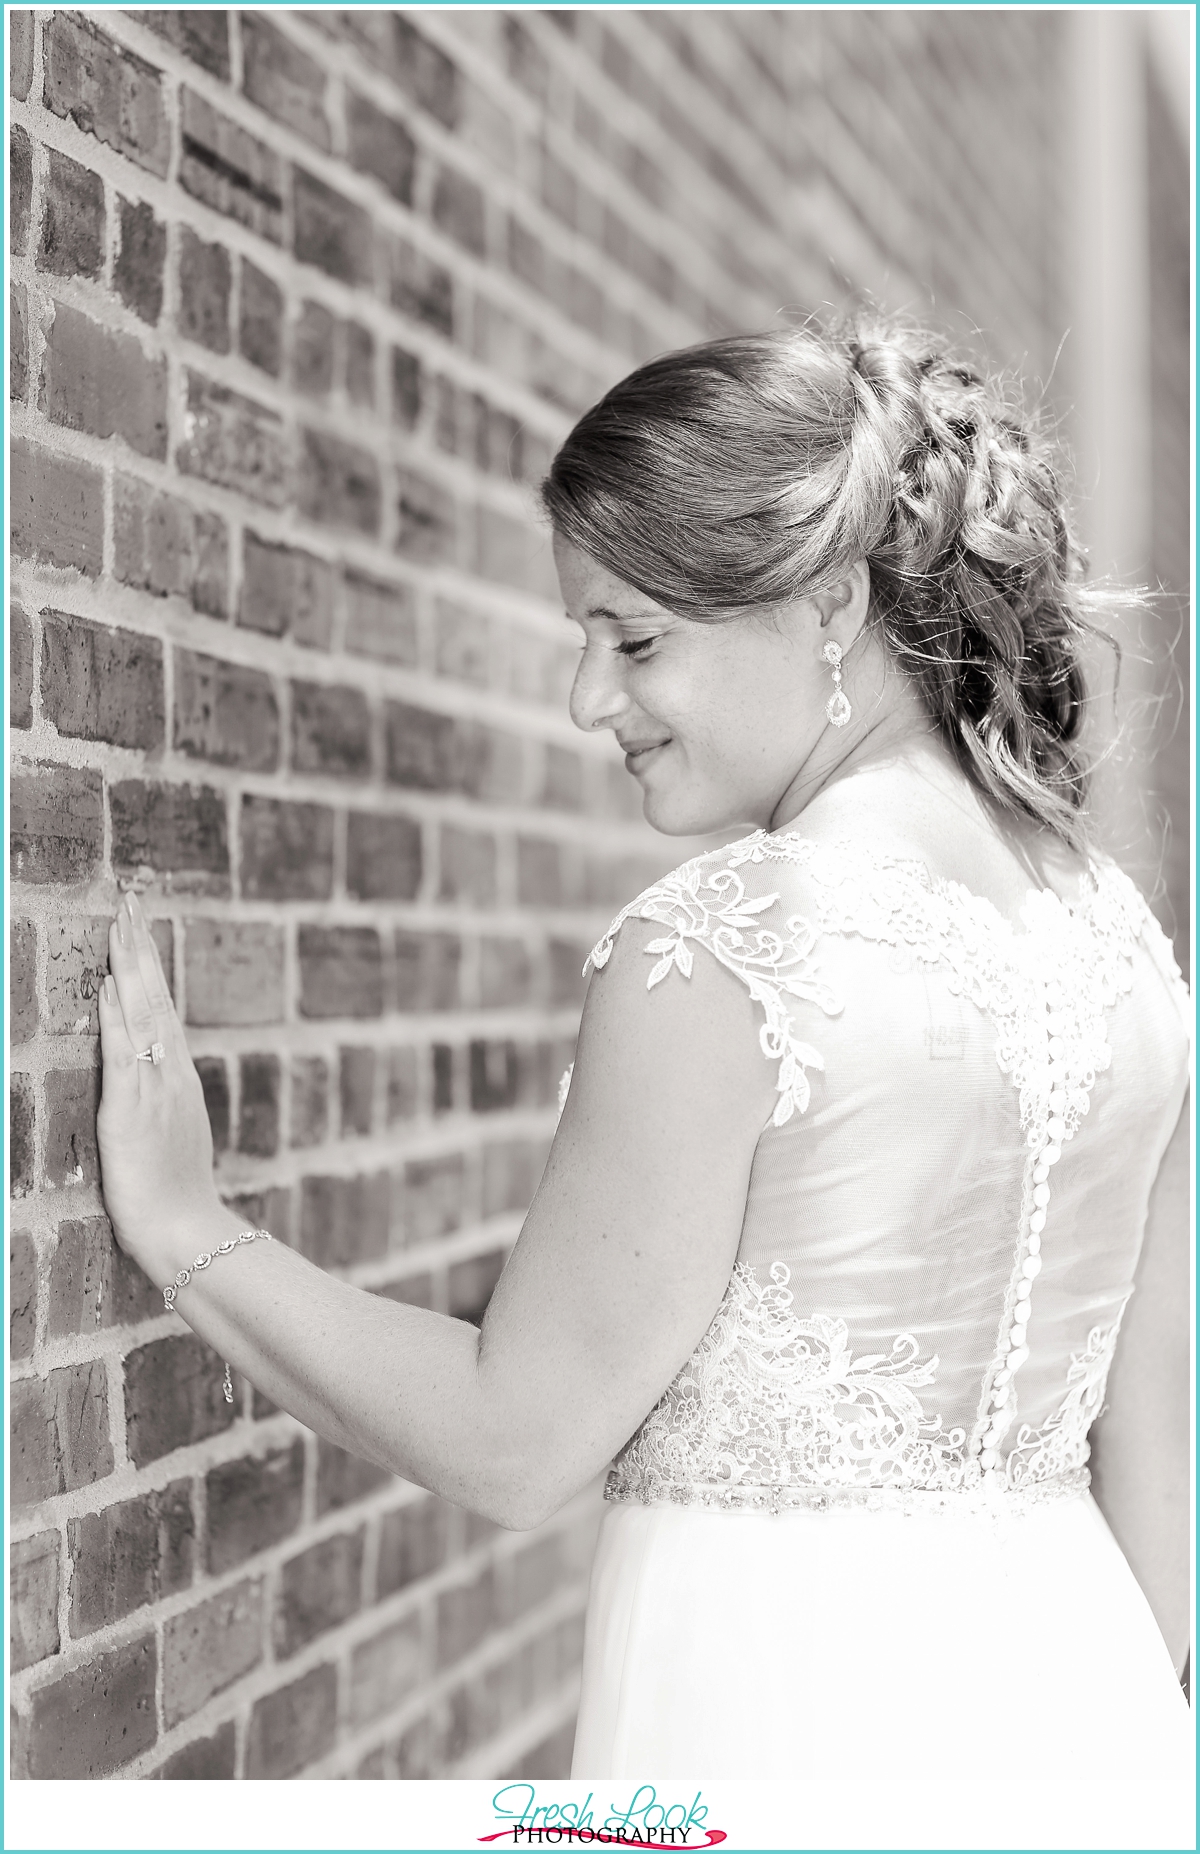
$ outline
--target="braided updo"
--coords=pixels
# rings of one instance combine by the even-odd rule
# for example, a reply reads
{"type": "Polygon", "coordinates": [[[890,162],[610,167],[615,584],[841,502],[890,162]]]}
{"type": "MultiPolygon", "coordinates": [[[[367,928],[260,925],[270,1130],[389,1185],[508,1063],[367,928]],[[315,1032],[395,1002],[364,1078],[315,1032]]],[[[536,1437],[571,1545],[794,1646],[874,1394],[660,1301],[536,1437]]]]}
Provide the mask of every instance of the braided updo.
{"type": "Polygon", "coordinates": [[[1085,697],[1080,655],[1095,597],[1081,585],[1082,560],[1068,529],[1064,487],[1050,446],[1015,396],[973,364],[950,356],[936,338],[905,325],[859,321],[832,329],[805,328],[717,340],[656,359],[621,381],[577,423],[555,458],[541,494],[555,531],[633,586],[679,616],[712,620],[810,595],[865,558],[871,578],[870,620],[896,662],[910,675],[965,774],[1002,809],[1048,825],[1071,844],[1082,843],[1086,772],[1078,744],[1085,697]]]}

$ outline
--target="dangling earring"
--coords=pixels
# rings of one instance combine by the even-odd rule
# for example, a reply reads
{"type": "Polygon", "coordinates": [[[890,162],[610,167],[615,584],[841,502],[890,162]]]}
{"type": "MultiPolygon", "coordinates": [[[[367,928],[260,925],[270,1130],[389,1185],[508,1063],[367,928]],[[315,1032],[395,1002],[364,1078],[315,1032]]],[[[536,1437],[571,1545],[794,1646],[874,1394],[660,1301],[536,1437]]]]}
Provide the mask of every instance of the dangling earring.
{"type": "Polygon", "coordinates": [[[842,672],[840,666],[843,654],[841,646],[832,639],[824,644],[821,654],[824,660],[831,665],[834,689],[826,704],[826,712],[829,722],[836,727],[842,727],[850,720],[852,712],[851,706],[842,686],[842,672]]]}

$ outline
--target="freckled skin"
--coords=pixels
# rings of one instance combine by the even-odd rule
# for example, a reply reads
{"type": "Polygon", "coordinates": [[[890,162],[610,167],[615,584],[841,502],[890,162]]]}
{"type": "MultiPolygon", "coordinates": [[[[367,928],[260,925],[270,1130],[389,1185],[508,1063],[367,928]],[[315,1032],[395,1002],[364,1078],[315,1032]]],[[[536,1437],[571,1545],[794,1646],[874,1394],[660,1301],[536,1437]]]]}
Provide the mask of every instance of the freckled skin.
{"type": "Polygon", "coordinates": [[[931,726],[914,691],[895,669],[866,624],[870,576],[862,562],[830,589],[783,606],[713,622],[677,617],[559,536],[554,551],[567,614],[581,626],[585,642],[569,705],[581,729],[610,728],[631,757],[626,763],[643,788],[644,816],[667,835],[693,835],[746,825],[779,829],[800,812],[827,782],[910,739],[928,741],[931,726]],[[832,637],[846,653],[842,668],[854,718],[841,730],[831,727],[824,709],[834,685],[821,648],[832,637]]]}

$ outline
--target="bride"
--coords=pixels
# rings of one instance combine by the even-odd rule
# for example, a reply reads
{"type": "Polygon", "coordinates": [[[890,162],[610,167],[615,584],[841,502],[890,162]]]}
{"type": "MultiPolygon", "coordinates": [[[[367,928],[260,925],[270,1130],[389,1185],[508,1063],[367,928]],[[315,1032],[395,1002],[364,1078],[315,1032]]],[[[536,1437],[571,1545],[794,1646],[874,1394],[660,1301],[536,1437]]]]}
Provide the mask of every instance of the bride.
{"type": "Polygon", "coordinates": [[[1164,936],[1132,883],[1090,844],[1079,742],[1088,609],[1054,464],[1029,419],[983,376],[914,331],[883,324],[722,340],[653,361],[614,388],[568,436],[543,489],[566,608],[586,638],[570,704],[577,726],[613,730],[660,832],[725,838],[629,903],[595,949],[573,1072],[548,1166],[481,1328],[355,1289],[241,1226],[217,1199],[203,1094],[135,895],[120,904],[102,1001],[102,1184],[117,1238],[200,1335],[282,1407],[340,1445],[511,1528],[534,1527],[614,1460],[589,1597],[576,1777],[1179,1777],[1187,1773],[1192,1731],[1180,1683],[1188,1632],[1188,999],[1164,936]]]}

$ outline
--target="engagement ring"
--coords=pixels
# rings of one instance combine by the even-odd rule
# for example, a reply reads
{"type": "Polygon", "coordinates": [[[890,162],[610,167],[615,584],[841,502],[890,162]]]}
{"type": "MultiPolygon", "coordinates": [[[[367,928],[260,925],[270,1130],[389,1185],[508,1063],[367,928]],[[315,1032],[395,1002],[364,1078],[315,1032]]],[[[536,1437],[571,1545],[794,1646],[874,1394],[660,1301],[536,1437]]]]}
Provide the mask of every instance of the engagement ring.
{"type": "Polygon", "coordinates": [[[163,1061],[165,1054],[165,1049],[162,1043],[155,1041],[147,1051],[137,1053],[136,1060],[145,1060],[150,1061],[156,1066],[163,1061]]]}

